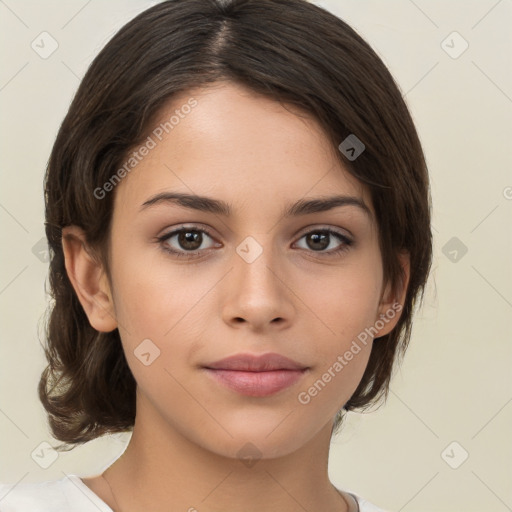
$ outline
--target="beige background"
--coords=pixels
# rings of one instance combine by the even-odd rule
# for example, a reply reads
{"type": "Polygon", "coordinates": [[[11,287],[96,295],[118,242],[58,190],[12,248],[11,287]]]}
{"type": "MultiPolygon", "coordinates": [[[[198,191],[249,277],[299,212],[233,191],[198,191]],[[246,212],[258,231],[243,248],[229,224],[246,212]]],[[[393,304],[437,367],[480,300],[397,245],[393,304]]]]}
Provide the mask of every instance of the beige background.
{"type": "MultiPolygon", "coordinates": [[[[345,428],[333,442],[329,467],[333,484],[357,493],[385,509],[407,512],[512,511],[512,378],[512,228],[512,65],[512,2],[508,0],[392,0],[326,0],[319,3],[347,21],[374,47],[396,77],[416,122],[430,167],[434,208],[435,255],[433,269],[423,308],[417,316],[412,342],[401,370],[395,375],[387,404],[371,414],[350,414],[345,428]],[[470,45],[460,56],[465,41],[470,45]]],[[[35,390],[45,362],[37,336],[46,301],[44,289],[47,267],[41,255],[43,231],[42,176],[56,133],[80,79],[92,59],[118,28],[152,3],[140,0],[66,1],[7,0],[0,2],[0,35],[5,52],[0,73],[1,147],[0,229],[3,242],[0,275],[1,346],[0,437],[0,481],[9,483],[49,480],[71,473],[84,476],[99,472],[121,453],[128,435],[110,436],[61,455],[45,470],[35,463],[30,454],[43,442],[54,442],[47,429],[45,415],[35,390]],[[58,49],[44,60],[30,46],[43,30],[58,42],[58,49]]]]}

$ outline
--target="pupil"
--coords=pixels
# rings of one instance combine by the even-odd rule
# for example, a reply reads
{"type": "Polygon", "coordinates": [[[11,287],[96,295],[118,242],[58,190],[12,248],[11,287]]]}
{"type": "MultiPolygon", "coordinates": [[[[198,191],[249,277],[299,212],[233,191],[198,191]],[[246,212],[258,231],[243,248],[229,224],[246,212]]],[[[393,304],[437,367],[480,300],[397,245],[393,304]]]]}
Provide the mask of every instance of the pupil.
{"type": "Polygon", "coordinates": [[[202,234],[198,232],[192,232],[184,231],[179,234],[179,243],[184,249],[195,250],[199,248],[201,244],[202,240],[202,234]]]}
{"type": "Polygon", "coordinates": [[[319,233],[312,233],[308,239],[308,245],[313,249],[325,249],[329,244],[329,235],[325,233],[321,232],[317,232],[319,233]],[[312,244],[309,243],[310,239],[312,242],[312,244]]]}

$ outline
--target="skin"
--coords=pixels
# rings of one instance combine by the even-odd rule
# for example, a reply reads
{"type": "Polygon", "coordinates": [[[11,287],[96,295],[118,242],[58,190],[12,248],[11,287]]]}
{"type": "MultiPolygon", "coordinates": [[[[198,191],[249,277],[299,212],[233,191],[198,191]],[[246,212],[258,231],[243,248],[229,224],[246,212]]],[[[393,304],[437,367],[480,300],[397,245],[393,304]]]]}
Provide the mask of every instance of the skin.
{"type": "MultiPolygon", "coordinates": [[[[192,96],[199,103],[116,187],[109,252],[111,282],[78,227],[70,226],[62,232],[67,271],[93,328],[107,332],[118,327],[127,360],[138,385],[136,422],[127,450],[104,474],[113,489],[114,496],[101,474],[83,481],[114,510],[196,510],[200,512],[348,510],[348,505],[329,481],[327,467],[333,417],[355,391],[368,362],[372,340],[307,404],[298,402],[298,393],[308,390],[366,328],[373,325],[397,301],[403,304],[409,273],[407,256],[401,257],[407,278],[400,296],[392,297],[384,285],[376,222],[356,206],[342,206],[323,212],[285,218],[280,214],[285,206],[298,200],[340,194],[361,198],[375,217],[368,191],[344,169],[318,122],[235,84],[222,82],[175,97],[161,114],[164,121],[192,96]],[[255,354],[277,352],[310,367],[297,383],[268,397],[247,397],[224,387],[206,376],[200,366],[241,352],[255,354]],[[228,202],[234,211],[230,217],[197,211],[164,201],[142,209],[143,203],[156,194],[170,191],[204,195],[228,202]],[[155,239],[185,224],[209,229],[213,237],[203,234],[200,257],[179,259],[163,250],[166,245],[186,254],[177,237],[162,243],[155,239]],[[327,248],[317,249],[306,234],[330,227],[354,241],[345,251],[329,257],[325,254],[344,244],[332,234],[327,248]],[[263,253],[250,264],[235,251],[248,235],[258,241],[263,253]],[[133,352],[145,338],[158,347],[161,355],[146,367],[133,352]],[[257,448],[260,458],[250,467],[241,462],[238,451],[249,442],[257,448]]],[[[399,313],[375,337],[386,335],[397,324],[399,313]]]]}

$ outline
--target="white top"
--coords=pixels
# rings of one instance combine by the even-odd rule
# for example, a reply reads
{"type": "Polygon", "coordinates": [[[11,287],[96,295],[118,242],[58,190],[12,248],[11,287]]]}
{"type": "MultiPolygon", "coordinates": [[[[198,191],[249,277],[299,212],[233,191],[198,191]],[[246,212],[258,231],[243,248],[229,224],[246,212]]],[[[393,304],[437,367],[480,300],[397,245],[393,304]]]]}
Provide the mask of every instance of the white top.
{"type": "MultiPolygon", "coordinates": [[[[61,479],[36,483],[0,484],[0,512],[113,512],[111,508],[102,500],[76,475],[69,475],[61,479]]],[[[338,489],[350,503],[349,512],[386,512],[358,496],[352,493],[338,489]]]]}

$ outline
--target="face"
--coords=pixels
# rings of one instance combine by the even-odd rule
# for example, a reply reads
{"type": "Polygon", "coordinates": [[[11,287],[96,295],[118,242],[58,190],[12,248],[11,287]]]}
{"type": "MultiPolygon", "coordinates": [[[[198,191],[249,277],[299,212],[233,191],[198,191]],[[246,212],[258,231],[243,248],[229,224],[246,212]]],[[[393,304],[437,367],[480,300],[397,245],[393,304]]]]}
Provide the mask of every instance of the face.
{"type": "MultiPolygon", "coordinates": [[[[116,187],[110,246],[111,291],[114,312],[129,366],[138,384],[138,415],[150,411],[177,433],[212,452],[234,457],[242,445],[251,441],[265,458],[284,455],[300,448],[333,422],[336,413],[354,393],[368,362],[372,340],[361,335],[391,306],[381,303],[383,273],[373,209],[367,191],[341,165],[329,141],[316,122],[231,83],[219,84],[175,97],[146,142],[147,152],[116,187]],[[236,354],[260,355],[277,353],[296,362],[304,371],[265,372],[259,381],[239,370],[234,389],[220,380],[236,374],[204,369],[212,363],[236,354]],[[298,208],[289,213],[292,205],[335,196],[355,198],[330,208],[298,208]],[[181,203],[171,198],[171,194],[203,195],[220,203],[183,199],[181,203]],[[178,110],[171,129],[160,128],[178,110]]],[[[375,338],[391,330],[394,321],[389,321],[375,338]]]]}

